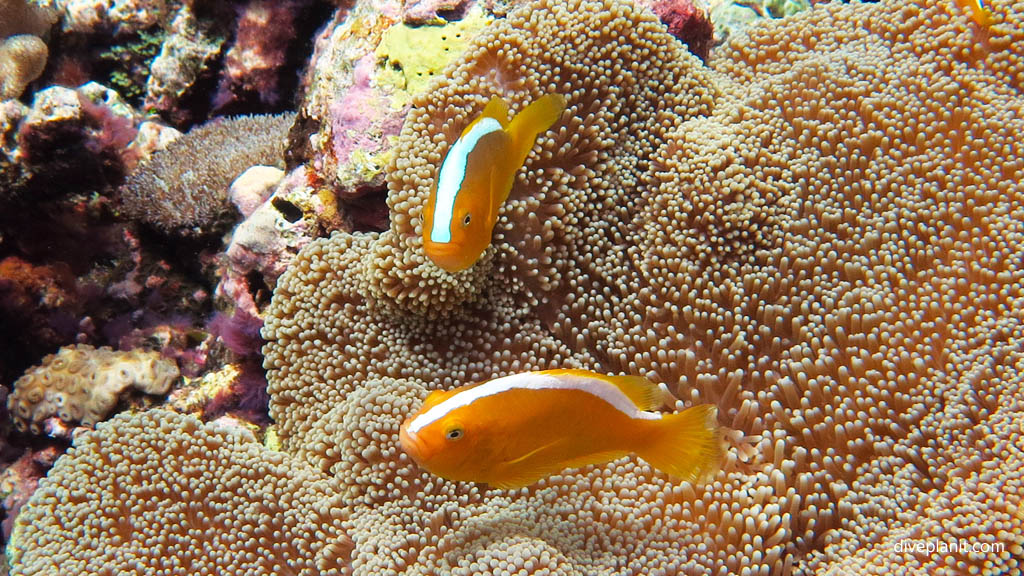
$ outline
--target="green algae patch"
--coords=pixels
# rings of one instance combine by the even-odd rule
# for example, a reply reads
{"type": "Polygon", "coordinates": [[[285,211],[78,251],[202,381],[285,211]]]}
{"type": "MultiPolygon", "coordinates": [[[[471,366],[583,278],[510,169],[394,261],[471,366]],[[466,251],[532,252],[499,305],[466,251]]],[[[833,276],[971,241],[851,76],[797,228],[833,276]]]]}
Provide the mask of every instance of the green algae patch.
{"type": "Polygon", "coordinates": [[[446,66],[463,52],[469,42],[490,20],[479,8],[473,8],[461,20],[440,26],[433,25],[413,26],[403,23],[396,24],[385,31],[375,54],[383,68],[378,75],[377,84],[383,87],[391,87],[397,92],[407,93],[398,97],[402,105],[413,95],[424,91],[435,76],[439,76],[446,66]]]}

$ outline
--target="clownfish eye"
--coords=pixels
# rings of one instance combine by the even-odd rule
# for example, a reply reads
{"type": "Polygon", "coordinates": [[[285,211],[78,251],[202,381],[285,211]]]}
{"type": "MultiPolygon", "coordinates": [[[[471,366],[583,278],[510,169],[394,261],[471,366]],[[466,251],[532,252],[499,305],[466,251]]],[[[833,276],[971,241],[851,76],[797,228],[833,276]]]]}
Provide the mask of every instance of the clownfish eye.
{"type": "Polygon", "coordinates": [[[445,433],[445,437],[449,440],[452,441],[460,439],[463,435],[463,430],[460,428],[454,428],[449,430],[445,433]]]}
{"type": "Polygon", "coordinates": [[[463,224],[464,226],[468,226],[470,224],[471,220],[471,216],[468,212],[463,219],[463,224]]]}

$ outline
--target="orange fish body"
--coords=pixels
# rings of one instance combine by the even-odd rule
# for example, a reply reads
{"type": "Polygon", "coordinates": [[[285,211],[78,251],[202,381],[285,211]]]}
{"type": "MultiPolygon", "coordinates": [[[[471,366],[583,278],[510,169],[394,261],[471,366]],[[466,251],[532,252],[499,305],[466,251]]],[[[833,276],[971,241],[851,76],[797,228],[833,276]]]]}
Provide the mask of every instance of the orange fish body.
{"type": "Polygon", "coordinates": [[[399,437],[404,450],[422,467],[434,474],[452,480],[480,482],[501,488],[519,488],[567,468],[603,463],[633,452],[663,472],[692,481],[716,470],[721,461],[721,448],[715,423],[716,409],[710,405],[697,405],[675,415],[649,411],[661,404],[659,388],[642,377],[607,376],[583,370],[554,370],[518,374],[430,395],[421,409],[402,424],[399,437]]]}
{"type": "Polygon", "coordinates": [[[423,239],[425,253],[435,264],[449,272],[457,272],[473,265],[490,243],[492,233],[500,208],[510,193],[516,172],[524,163],[539,134],[547,130],[558,120],[565,108],[565,98],[553,94],[538,98],[509,121],[507,104],[499,97],[492,98],[479,117],[469,124],[447,152],[424,210],[423,239]]]}
{"type": "Polygon", "coordinates": [[[985,4],[984,0],[956,0],[957,5],[963,10],[966,10],[974,22],[980,27],[986,28],[991,26],[993,22],[991,14],[988,8],[985,4]]]}

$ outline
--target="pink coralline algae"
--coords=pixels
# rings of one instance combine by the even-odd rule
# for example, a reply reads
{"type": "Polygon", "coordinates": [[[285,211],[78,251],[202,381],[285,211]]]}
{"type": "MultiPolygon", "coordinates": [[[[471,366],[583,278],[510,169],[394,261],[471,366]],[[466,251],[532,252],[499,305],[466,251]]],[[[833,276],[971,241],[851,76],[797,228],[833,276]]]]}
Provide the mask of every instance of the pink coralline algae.
{"type": "Polygon", "coordinates": [[[437,23],[444,20],[441,14],[457,12],[464,12],[472,2],[472,0],[411,0],[403,5],[404,21],[410,24],[424,24],[437,23]]]}
{"type": "Polygon", "coordinates": [[[18,512],[36,489],[39,482],[63,452],[58,446],[50,445],[37,449],[28,449],[14,462],[6,467],[0,474],[0,496],[6,516],[2,522],[2,532],[5,541],[9,541],[14,522],[18,512]]]}
{"type": "MultiPolygon", "coordinates": [[[[397,113],[389,109],[389,98],[371,84],[371,76],[374,72],[376,57],[370,54],[360,59],[355,66],[353,84],[341,98],[330,106],[334,156],[340,166],[360,161],[352,157],[357,152],[367,156],[377,154],[390,147],[389,138],[397,137],[404,119],[404,112],[397,113]]],[[[376,166],[367,171],[374,174],[370,179],[358,183],[352,188],[342,189],[342,193],[351,196],[358,196],[368,189],[378,188],[384,185],[384,173],[381,166],[376,166]]]]}

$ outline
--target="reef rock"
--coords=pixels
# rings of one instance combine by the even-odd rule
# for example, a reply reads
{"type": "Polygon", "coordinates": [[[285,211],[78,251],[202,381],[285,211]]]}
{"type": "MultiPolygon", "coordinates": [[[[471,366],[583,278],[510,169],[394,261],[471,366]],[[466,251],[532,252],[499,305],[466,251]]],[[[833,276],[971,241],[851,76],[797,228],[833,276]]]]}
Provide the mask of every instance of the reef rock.
{"type": "Polygon", "coordinates": [[[138,115],[116,92],[96,83],[88,83],[76,89],[54,86],[36,93],[31,107],[18,126],[17,138],[18,148],[11,152],[11,158],[21,165],[26,180],[24,186],[41,195],[58,195],[77,190],[101,188],[105,185],[120,179],[124,173],[128,146],[137,135],[138,115]]]}
{"type": "Polygon", "coordinates": [[[491,19],[480,5],[474,5],[458,20],[451,22],[440,20],[421,26],[411,26],[402,21],[397,1],[377,5],[369,0],[361,0],[350,10],[341,10],[321,34],[305,82],[308,88],[299,113],[304,122],[314,127],[309,135],[311,175],[339,194],[344,201],[384,188],[384,170],[392,158],[392,151],[411,97],[426,90],[445,65],[458,57],[471,37],[491,19]]]}

